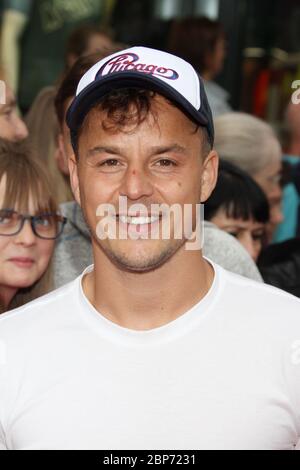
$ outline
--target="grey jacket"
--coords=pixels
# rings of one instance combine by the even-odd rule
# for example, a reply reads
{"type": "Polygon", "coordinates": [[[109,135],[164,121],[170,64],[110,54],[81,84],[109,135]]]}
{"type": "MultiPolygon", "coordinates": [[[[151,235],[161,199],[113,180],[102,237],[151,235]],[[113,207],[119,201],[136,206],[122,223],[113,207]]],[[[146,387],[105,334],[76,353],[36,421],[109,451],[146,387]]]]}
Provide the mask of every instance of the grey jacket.
{"type": "MultiPolygon", "coordinates": [[[[79,276],[86,267],[93,263],[92,251],[89,230],[84,220],[80,206],[75,202],[69,202],[61,205],[61,211],[68,219],[64,232],[57,243],[54,256],[54,279],[55,287],[59,287],[79,276]]],[[[262,278],[254,262],[248,253],[238,241],[232,236],[221,230],[213,224],[209,222],[204,222],[204,243],[203,252],[204,256],[210,259],[224,268],[228,270],[257,281],[262,282],[262,278]]]]}

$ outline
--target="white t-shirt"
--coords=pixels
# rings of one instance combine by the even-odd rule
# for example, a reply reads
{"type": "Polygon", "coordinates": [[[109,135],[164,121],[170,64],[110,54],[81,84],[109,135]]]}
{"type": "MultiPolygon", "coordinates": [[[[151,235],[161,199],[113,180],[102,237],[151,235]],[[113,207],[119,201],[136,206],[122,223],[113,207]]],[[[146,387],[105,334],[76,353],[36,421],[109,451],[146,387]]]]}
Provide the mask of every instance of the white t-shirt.
{"type": "Polygon", "coordinates": [[[155,449],[292,449],[300,446],[300,300],[282,291],[233,274],[214,264],[215,271],[214,281],[206,296],[191,309],[175,320],[161,327],[146,331],[129,330],[111,322],[94,309],[83,293],[80,277],[67,285],[21,308],[2,315],[0,321],[0,449],[155,449]]]}

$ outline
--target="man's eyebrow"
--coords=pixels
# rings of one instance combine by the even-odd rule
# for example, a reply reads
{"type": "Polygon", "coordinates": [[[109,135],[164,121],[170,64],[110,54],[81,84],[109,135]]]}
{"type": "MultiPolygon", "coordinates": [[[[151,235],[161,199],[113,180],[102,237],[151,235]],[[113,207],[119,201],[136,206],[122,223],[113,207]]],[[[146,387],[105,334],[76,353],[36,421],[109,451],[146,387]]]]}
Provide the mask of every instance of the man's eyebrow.
{"type": "Polygon", "coordinates": [[[171,152],[181,154],[185,154],[187,153],[187,149],[186,148],[181,146],[178,144],[169,144],[171,145],[159,146],[153,146],[151,149],[151,154],[154,155],[158,155],[171,152]]]}
{"type": "MultiPolygon", "coordinates": [[[[180,154],[185,155],[187,152],[186,148],[181,146],[178,144],[172,144],[168,145],[162,145],[152,146],[149,153],[151,156],[156,155],[160,155],[171,152],[180,154]]],[[[120,147],[116,146],[96,146],[88,150],[87,156],[90,157],[100,153],[104,153],[114,155],[120,155],[122,152],[120,147]]]]}
{"type": "Polygon", "coordinates": [[[96,154],[102,153],[106,153],[114,155],[120,154],[120,150],[118,147],[114,146],[97,146],[88,150],[88,152],[87,156],[90,157],[96,154]]]}

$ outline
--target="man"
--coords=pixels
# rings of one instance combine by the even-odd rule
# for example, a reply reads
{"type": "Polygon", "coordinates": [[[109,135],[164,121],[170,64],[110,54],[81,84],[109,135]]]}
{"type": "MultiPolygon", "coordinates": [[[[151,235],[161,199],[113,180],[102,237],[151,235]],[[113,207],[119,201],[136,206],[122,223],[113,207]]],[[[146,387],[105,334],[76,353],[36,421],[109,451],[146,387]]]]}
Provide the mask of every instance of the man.
{"type": "MultiPolygon", "coordinates": [[[[55,286],[59,287],[79,276],[86,266],[93,264],[90,231],[83,217],[81,209],[76,201],[71,201],[61,204],[61,210],[68,219],[68,223],[63,234],[56,247],[54,258],[54,278],[55,286]]],[[[66,74],[57,92],[55,99],[55,107],[57,119],[59,123],[60,131],[58,139],[59,143],[59,149],[56,155],[59,168],[65,175],[69,174],[68,161],[74,153],[70,138],[70,131],[65,121],[67,111],[75,96],[78,83],[86,71],[103,58],[121,50],[118,45],[114,45],[109,51],[100,52],[79,58],[72,68],[66,74]]],[[[258,281],[263,282],[258,270],[248,253],[234,237],[220,230],[212,223],[204,222],[204,242],[203,251],[204,255],[229,270],[258,281]]]]}
{"type": "Polygon", "coordinates": [[[199,230],[198,205],[209,197],[217,178],[218,156],[213,149],[213,125],[202,82],[192,67],[181,59],[163,52],[145,48],[135,47],[106,58],[91,68],[82,78],[67,118],[76,155],[70,162],[71,186],[91,232],[94,267],[89,267],[79,278],[56,291],[0,318],[1,356],[0,379],[0,440],[2,448],[11,449],[294,449],[300,442],[300,300],[279,290],[230,273],[206,259],[194,242],[199,230]],[[180,222],[170,210],[175,205],[184,214],[180,222]],[[163,235],[170,214],[169,237],[163,235]],[[184,230],[180,238],[176,236],[183,224],[184,230]]]}

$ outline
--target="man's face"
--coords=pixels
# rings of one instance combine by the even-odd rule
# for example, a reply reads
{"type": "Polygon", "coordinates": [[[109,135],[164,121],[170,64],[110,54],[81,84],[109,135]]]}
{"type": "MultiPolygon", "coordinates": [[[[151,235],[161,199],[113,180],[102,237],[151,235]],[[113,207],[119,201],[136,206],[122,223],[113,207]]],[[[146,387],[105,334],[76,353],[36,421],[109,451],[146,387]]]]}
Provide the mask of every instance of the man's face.
{"type": "MultiPolygon", "coordinates": [[[[135,239],[109,239],[101,240],[97,237],[96,228],[99,218],[96,214],[98,206],[105,203],[113,205],[119,215],[119,197],[124,195],[127,199],[128,215],[133,204],[143,204],[147,210],[141,215],[149,217],[152,204],[165,204],[169,207],[177,203],[183,208],[184,204],[190,204],[193,210],[190,217],[194,229],[196,217],[196,204],[205,201],[215,186],[218,160],[217,154],[213,151],[205,158],[202,154],[202,130],[195,131],[195,125],[179,110],[170,104],[163,98],[159,96],[153,100],[151,111],[144,122],[138,126],[115,131],[102,129],[101,122],[107,117],[105,112],[94,109],[89,114],[79,139],[78,164],[73,158],[70,162],[71,181],[75,197],[81,205],[87,222],[91,230],[95,256],[100,248],[119,268],[139,272],[148,271],[164,263],[179,250],[184,248],[185,238],[178,239],[174,237],[173,219],[171,218],[170,238],[146,239],[142,237],[135,239]]],[[[164,220],[164,215],[160,214],[160,218],[150,223],[135,224],[138,219],[124,219],[121,215],[116,217],[118,230],[129,233],[134,230],[139,233],[144,234],[156,229],[160,230],[164,220]]]]}
{"type": "Polygon", "coordinates": [[[27,128],[25,124],[18,115],[16,107],[16,102],[12,92],[10,88],[6,86],[6,105],[0,105],[0,137],[7,140],[11,142],[15,142],[23,140],[28,137],[28,132],[27,128]]]}

